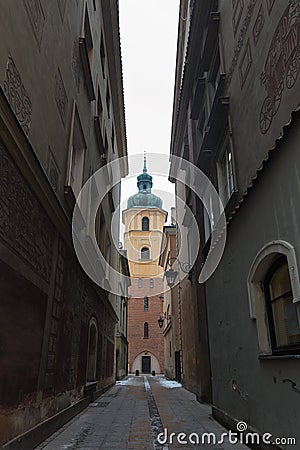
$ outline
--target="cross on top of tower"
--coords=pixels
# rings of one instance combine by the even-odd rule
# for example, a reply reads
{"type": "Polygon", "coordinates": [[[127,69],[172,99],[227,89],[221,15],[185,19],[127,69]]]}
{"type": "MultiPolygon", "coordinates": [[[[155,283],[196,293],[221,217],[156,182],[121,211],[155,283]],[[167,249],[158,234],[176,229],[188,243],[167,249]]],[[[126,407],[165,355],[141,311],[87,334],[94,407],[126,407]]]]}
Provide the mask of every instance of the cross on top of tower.
{"type": "Polygon", "coordinates": [[[143,167],[143,172],[137,177],[137,181],[138,193],[132,196],[128,199],[127,206],[128,208],[135,207],[139,207],[162,208],[162,200],[157,196],[151,192],[152,184],[153,186],[152,176],[148,173],[147,166],[147,160],[146,153],[144,150],[143,167]]]}
{"type": "Polygon", "coordinates": [[[146,151],[144,151],[144,162],[143,173],[146,173],[147,171],[147,164],[146,151]]]}

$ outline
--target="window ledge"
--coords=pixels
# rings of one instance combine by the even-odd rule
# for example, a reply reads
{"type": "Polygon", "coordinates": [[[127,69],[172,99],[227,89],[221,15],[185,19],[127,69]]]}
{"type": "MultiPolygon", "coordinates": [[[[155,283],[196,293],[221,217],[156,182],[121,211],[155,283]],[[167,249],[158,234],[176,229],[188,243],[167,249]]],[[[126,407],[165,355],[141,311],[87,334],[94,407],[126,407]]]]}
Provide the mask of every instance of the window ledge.
{"type": "Polygon", "coordinates": [[[259,360],[272,360],[289,359],[300,359],[300,354],[286,354],[284,355],[259,355],[259,360]]]}

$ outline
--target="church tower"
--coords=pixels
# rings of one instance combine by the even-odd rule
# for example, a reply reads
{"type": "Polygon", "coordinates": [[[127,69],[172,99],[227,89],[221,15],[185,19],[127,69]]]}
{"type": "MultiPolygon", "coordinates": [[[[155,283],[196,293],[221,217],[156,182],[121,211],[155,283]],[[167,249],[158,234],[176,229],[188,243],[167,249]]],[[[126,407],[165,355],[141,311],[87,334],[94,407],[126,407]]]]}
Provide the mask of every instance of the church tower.
{"type": "Polygon", "coordinates": [[[162,209],[162,200],[151,192],[153,184],[152,180],[152,176],[148,174],[145,155],[143,172],[137,178],[138,193],[129,198],[127,204],[127,208],[123,213],[123,222],[125,225],[124,244],[129,262],[131,277],[136,278],[148,278],[157,277],[162,275],[162,269],[158,264],[163,233],[163,227],[167,217],[167,212],[162,209]]]}
{"type": "Polygon", "coordinates": [[[127,200],[127,209],[123,211],[123,222],[125,226],[124,241],[124,247],[127,252],[131,278],[131,284],[129,288],[128,315],[129,372],[133,373],[137,370],[141,373],[150,373],[154,371],[159,374],[164,372],[164,352],[163,331],[159,327],[157,321],[163,310],[163,270],[159,263],[159,257],[161,252],[164,224],[167,218],[167,212],[162,209],[162,199],[151,192],[153,184],[152,177],[148,172],[146,159],[145,155],[143,171],[137,178],[138,192],[127,200]]]}

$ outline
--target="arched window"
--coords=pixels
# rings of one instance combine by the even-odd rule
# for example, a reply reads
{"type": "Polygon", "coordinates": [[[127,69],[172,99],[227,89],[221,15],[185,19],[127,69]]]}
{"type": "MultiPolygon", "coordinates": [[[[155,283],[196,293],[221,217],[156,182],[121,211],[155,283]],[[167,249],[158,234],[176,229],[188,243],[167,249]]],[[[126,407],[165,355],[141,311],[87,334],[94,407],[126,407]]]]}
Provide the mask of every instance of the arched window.
{"type": "Polygon", "coordinates": [[[98,332],[96,319],[92,318],[90,321],[89,330],[88,345],[88,349],[87,372],[87,381],[94,381],[96,378],[97,355],[98,332]]]}
{"type": "Polygon", "coordinates": [[[259,353],[262,357],[274,354],[289,354],[293,353],[300,354],[300,329],[299,325],[300,309],[300,283],[295,250],[291,244],[282,240],[277,240],[266,244],[256,255],[249,272],[247,281],[248,285],[249,306],[251,318],[256,320],[259,348],[259,353]]]}
{"type": "Polygon", "coordinates": [[[153,278],[150,278],[150,283],[149,281],[150,288],[153,288],[154,286],[154,282],[153,278]]]}
{"type": "Polygon", "coordinates": [[[142,280],[140,277],[138,280],[138,288],[142,288],[142,280]]]}
{"type": "Polygon", "coordinates": [[[149,218],[147,217],[143,217],[142,220],[142,231],[149,231],[149,218]]]}
{"type": "Polygon", "coordinates": [[[145,247],[144,246],[141,250],[141,259],[144,260],[149,260],[150,258],[150,252],[149,248],[145,247]]]}
{"type": "Polygon", "coordinates": [[[145,322],[144,325],[144,338],[147,338],[145,339],[149,338],[149,326],[148,322],[145,322]]]}
{"type": "Polygon", "coordinates": [[[266,306],[270,332],[271,342],[274,351],[278,351],[283,350],[287,347],[300,345],[300,332],[296,306],[293,302],[293,297],[289,270],[287,262],[287,258],[284,256],[275,261],[269,270],[266,275],[264,284],[266,300],[266,306]]]}
{"type": "Polygon", "coordinates": [[[143,190],[146,190],[147,188],[146,184],[143,185],[143,190]]]}
{"type": "Polygon", "coordinates": [[[145,296],[144,299],[144,311],[147,312],[148,312],[149,308],[149,300],[147,296],[145,296]]]}

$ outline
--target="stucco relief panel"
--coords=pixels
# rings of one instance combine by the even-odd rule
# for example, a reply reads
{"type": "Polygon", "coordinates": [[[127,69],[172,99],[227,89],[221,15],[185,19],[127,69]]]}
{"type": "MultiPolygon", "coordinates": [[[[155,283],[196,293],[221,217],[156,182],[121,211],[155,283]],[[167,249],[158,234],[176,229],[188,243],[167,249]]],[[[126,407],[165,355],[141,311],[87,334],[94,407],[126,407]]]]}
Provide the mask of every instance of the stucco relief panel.
{"type": "Polygon", "coordinates": [[[31,122],[32,106],[31,102],[23,84],[20,74],[12,58],[9,56],[7,63],[4,82],[3,85],[4,92],[17,118],[25,133],[28,134],[29,132],[31,122]]]}
{"type": "Polygon", "coordinates": [[[290,0],[288,6],[284,12],[278,24],[272,39],[260,79],[266,91],[266,96],[261,107],[259,118],[259,127],[262,134],[266,134],[270,127],[274,117],[277,113],[281,103],[282,95],[284,90],[293,88],[297,80],[300,66],[300,0],[290,0]]]}
{"type": "Polygon", "coordinates": [[[57,73],[55,79],[55,98],[59,113],[63,123],[63,125],[65,125],[68,103],[68,99],[62,76],[60,71],[58,67],[57,73]]]}
{"type": "Polygon", "coordinates": [[[254,45],[256,46],[260,37],[261,32],[264,26],[265,22],[264,12],[263,5],[261,5],[257,16],[255,22],[252,32],[254,45]]]}
{"type": "Polygon", "coordinates": [[[266,2],[269,15],[270,14],[272,10],[273,6],[275,2],[275,0],[266,0],[266,2]]]}
{"type": "Polygon", "coordinates": [[[45,18],[42,6],[40,0],[24,0],[25,6],[35,38],[39,47],[40,47],[42,38],[45,19],[45,18]]]}
{"type": "Polygon", "coordinates": [[[236,0],[236,2],[234,6],[233,19],[232,18],[233,25],[233,29],[235,35],[236,33],[240,22],[244,7],[244,0],[236,0]]]}
{"type": "Polygon", "coordinates": [[[245,42],[246,37],[253,14],[254,9],[257,2],[257,0],[250,0],[247,7],[246,14],[243,20],[242,25],[238,37],[237,44],[234,50],[233,56],[228,73],[227,78],[227,89],[230,84],[233,74],[238,64],[238,61],[245,42]]]}
{"type": "Polygon", "coordinates": [[[250,42],[248,39],[245,49],[244,54],[243,54],[239,69],[240,71],[240,77],[241,87],[242,89],[245,82],[252,64],[252,58],[250,42]]]}
{"type": "Polygon", "coordinates": [[[0,238],[43,278],[48,282],[50,278],[54,235],[54,228],[38,201],[29,188],[23,178],[7,151],[2,142],[0,140],[0,238]]]}

